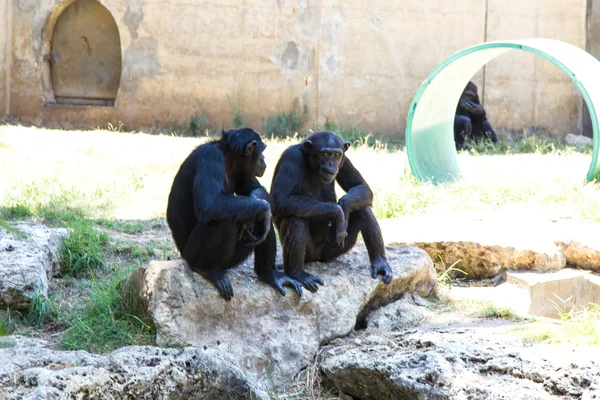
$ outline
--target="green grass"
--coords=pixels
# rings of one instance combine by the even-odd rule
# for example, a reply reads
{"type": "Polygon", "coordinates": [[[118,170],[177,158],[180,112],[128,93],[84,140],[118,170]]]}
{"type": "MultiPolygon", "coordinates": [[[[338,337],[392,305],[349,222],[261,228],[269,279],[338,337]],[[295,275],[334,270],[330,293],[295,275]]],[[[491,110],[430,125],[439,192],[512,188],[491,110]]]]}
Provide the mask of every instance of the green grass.
{"type": "Polygon", "coordinates": [[[29,309],[23,316],[24,323],[31,326],[41,329],[46,323],[57,320],[60,312],[56,304],[54,303],[52,298],[49,299],[40,293],[37,293],[33,298],[29,309]]]}
{"type": "Polygon", "coordinates": [[[90,222],[83,222],[79,224],[71,226],[72,231],[63,243],[60,256],[61,264],[60,272],[63,276],[82,277],[87,276],[104,268],[106,260],[105,248],[109,242],[109,235],[94,228],[90,222]]]}
{"type": "Polygon", "coordinates": [[[108,229],[119,232],[129,234],[138,234],[142,233],[147,230],[146,224],[142,221],[129,221],[109,219],[100,219],[96,221],[97,225],[108,228],[108,229]]]}
{"type": "Polygon", "coordinates": [[[327,119],[323,126],[319,126],[316,130],[325,130],[333,132],[341,137],[346,141],[350,142],[354,148],[361,149],[371,148],[380,151],[387,151],[392,152],[399,151],[404,149],[404,141],[388,137],[383,139],[379,138],[371,132],[367,132],[363,130],[358,126],[356,124],[347,126],[341,124],[335,121],[327,119]]]}
{"type": "Polygon", "coordinates": [[[243,127],[245,124],[246,117],[243,112],[241,104],[242,104],[241,98],[241,94],[239,92],[234,100],[227,94],[227,98],[229,105],[229,121],[232,128],[236,128],[243,127]]]}
{"type": "MultiPolygon", "coordinates": [[[[498,142],[494,144],[488,139],[476,141],[468,140],[464,152],[474,155],[504,155],[527,154],[538,154],[542,155],[556,153],[571,153],[576,150],[571,147],[562,139],[558,139],[551,136],[544,132],[532,132],[528,130],[524,130],[521,132],[512,133],[506,137],[499,138],[498,142]]],[[[592,148],[590,147],[580,152],[591,155],[592,148]]]]}
{"type": "Polygon", "coordinates": [[[475,303],[475,308],[471,315],[480,318],[498,318],[516,321],[522,320],[522,318],[517,315],[514,310],[508,307],[502,307],[495,304],[492,302],[483,301],[475,303]]]}
{"type": "Polygon", "coordinates": [[[577,308],[567,312],[559,312],[560,320],[557,324],[530,324],[513,328],[508,332],[521,338],[524,344],[530,345],[540,343],[568,343],[576,345],[600,345],[600,305],[592,304],[588,307],[577,308]]]}
{"type": "Polygon", "coordinates": [[[94,215],[101,215],[113,209],[115,187],[97,188],[90,193],[73,184],[66,184],[60,181],[58,177],[54,177],[27,183],[13,188],[6,196],[0,210],[0,216],[7,219],[24,219],[34,217],[51,223],[58,221],[73,221],[94,215]]]}
{"type": "Polygon", "coordinates": [[[289,112],[280,112],[274,115],[269,116],[265,119],[263,119],[262,126],[262,133],[267,137],[292,137],[298,133],[302,124],[303,115],[300,111],[299,101],[295,100],[289,112]]]}
{"type": "Polygon", "coordinates": [[[150,246],[146,245],[140,245],[133,243],[128,243],[126,244],[118,244],[112,249],[117,255],[124,256],[128,258],[133,260],[137,260],[142,263],[146,263],[157,256],[157,254],[154,248],[150,246]]]}
{"type": "Polygon", "coordinates": [[[122,280],[133,268],[116,271],[107,279],[93,279],[89,289],[90,293],[87,303],[80,309],[75,311],[71,319],[70,327],[66,331],[62,338],[61,347],[67,350],[86,350],[94,352],[109,352],[126,345],[151,345],[155,343],[155,330],[151,318],[133,311],[121,295],[119,291],[119,285],[122,280]]]}

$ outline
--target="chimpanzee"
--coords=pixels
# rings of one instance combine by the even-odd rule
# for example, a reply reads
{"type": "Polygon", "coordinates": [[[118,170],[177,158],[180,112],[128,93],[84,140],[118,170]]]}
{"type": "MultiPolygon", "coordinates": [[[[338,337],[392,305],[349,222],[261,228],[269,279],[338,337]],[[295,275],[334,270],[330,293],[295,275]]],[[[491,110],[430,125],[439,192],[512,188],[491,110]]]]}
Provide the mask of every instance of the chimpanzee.
{"type": "Polygon", "coordinates": [[[456,149],[460,150],[465,148],[465,143],[466,139],[471,139],[478,140],[484,137],[491,139],[493,143],[497,143],[497,136],[486,117],[486,113],[480,102],[477,91],[477,87],[471,80],[466,86],[461,96],[457,106],[454,124],[454,133],[456,149]]]}
{"type": "Polygon", "coordinates": [[[286,149],[279,160],[274,173],[271,189],[274,201],[274,223],[278,230],[283,248],[284,270],[287,275],[299,282],[307,289],[314,292],[318,289],[317,284],[324,285],[320,278],[304,271],[303,267],[306,262],[330,260],[348,251],[355,245],[358,233],[361,232],[367,248],[371,265],[372,278],[383,275],[383,282],[387,284],[392,281],[392,272],[385,256],[385,249],[380,228],[371,208],[373,193],[359,172],[345,155],[350,145],[332,132],[324,131],[314,133],[301,142],[286,149]],[[335,180],[346,193],[336,201],[335,180]]]}
{"type": "Polygon", "coordinates": [[[220,139],[199,146],[185,159],[174,179],[168,201],[167,220],[177,247],[183,258],[193,270],[214,284],[222,297],[229,301],[233,295],[233,288],[225,272],[245,260],[254,249],[255,257],[255,272],[260,280],[272,286],[285,296],[284,285],[291,286],[300,294],[302,289],[301,285],[275,268],[276,239],[271,220],[271,208],[272,198],[256,178],[264,174],[266,167],[263,152],[266,147],[258,133],[247,127],[222,132],[220,139]]]}

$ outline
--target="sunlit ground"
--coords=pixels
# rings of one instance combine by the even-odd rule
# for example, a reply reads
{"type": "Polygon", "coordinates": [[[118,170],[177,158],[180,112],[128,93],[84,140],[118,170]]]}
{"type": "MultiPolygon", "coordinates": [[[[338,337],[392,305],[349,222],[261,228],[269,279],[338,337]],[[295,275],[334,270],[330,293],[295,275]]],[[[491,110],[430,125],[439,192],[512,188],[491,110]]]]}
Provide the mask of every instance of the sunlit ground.
{"type": "MultiPolygon", "coordinates": [[[[193,148],[207,139],[96,131],[65,131],[4,125],[0,127],[0,206],[24,205],[33,209],[40,207],[81,209],[90,218],[148,219],[164,217],[166,202],[173,178],[180,164],[193,148]]],[[[600,185],[586,183],[584,179],[591,159],[590,155],[569,150],[547,154],[485,155],[459,154],[459,162],[466,177],[463,181],[436,186],[415,181],[409,171],[405,150],[393,151],[363,147],[352,147],[347,154],[369,183],[375,194],[375,213],[381,218],[434,213],[493,211],[541,213],[600,221],[600,185]]],[[[276,162],[282,151],[297,140],[269,140],[266,152],[268,169],[261,181],[268,188],[276,162]]]]}

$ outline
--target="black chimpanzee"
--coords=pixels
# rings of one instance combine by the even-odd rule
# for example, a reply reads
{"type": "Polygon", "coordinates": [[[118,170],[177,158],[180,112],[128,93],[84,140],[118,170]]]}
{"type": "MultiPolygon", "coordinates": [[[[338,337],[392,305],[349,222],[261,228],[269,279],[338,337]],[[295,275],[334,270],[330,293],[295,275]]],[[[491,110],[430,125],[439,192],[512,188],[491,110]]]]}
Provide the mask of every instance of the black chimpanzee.
{"type": "Polygon", "coordinates": [[[279,233],[283,248],[284,270],[287,275],[299,282],[307,289],[314,292],[324,283],[320,278],[304,271],[303,267],[306,262],[330,260],[348,251],[355,245],[358,233],[361,232],[367,248],[371,265],[373,279],[382,274],[384,283],[390,283],[392,279],[392,272],[385,256],[385,249],[380,228],[371,208],[373,193],[359,172],[344,154],[350,145],[332,132],[325,131],[315,133],[308,137],[301,143],[290,147],[284,151],[275,169],[271,190],[274,201],[274,221],[279,233]],[[346,191],[345,195],[336,201],[335,181],[346,191]]]}
{"type": "Polygon", "coordinates": [[[485,110],[480,102],[477,91],[477,87],[471,80],[466,86],[461,96],[457,106],[454,124],[454,133],[456,149],[460,150],[465,148],[465,143],[466,139],[471,139],[478,140],[485,137],[491,139],[493,143],[497,143],[497,136],[487,119],[485,110]]]}
{"type": "Polygon", "coordinates": [[[230,301],[233,295],[233,288],[225,272],[245,260],[254,249],[255,256],[255,272],[260,280],[272,286],[285,296],[284,285],[291,286],[300,294],[302,289],[300,284],[291,279],[275,268],[276,239],[271,220],[271,208],[272,198],[256,178],[262,176],[266,168],[263,152],[266,147],[258,133],[247,127],[223,132],[221,139],[198,146],[184,161],[174,179],[168,201],[167,220],[177,247],[183,258],[193,270],[214,284],[221,296],[230,301]]]}

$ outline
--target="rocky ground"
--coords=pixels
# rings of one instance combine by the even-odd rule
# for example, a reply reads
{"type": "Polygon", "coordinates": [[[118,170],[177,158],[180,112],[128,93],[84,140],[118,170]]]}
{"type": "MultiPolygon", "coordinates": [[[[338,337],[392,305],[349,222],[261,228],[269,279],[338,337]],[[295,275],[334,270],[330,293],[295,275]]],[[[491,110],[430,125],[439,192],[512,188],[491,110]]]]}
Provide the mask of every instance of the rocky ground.
{"type": "MultiPolygon", "coordinates": [[[[120,288],[133,307],[149,314],[156,326],[158,346],[130,346],[102,355],[79,351],[59,351],[51,338],[3,337],[0,344],[0,398],[25,399],[96,398],[100,399],[269,398],[418,399],[600,399],[600,347],[538,340],[525,340],[517,333],[531,326],[556,323],[510,313],[502,319],[476,315],[452,305],[451,296],[472,299],[489,296],[475,287],[449,291],[439,285],[432,257],[451,259],[452,255],[471,261],[462,267],[475,276],[494,278],[484,282],[492,287],[499,284],[506,267],[524,270],[560,269],[578,259],[567,250],[575,248],[588,267],[594,267],[598,248],[592,237],[575,228],[560,229],[562,247],[544,229],[534,245],[521,233],[495,240],[486,234],[467,234],[470,228],[486,233],[484,223],[474,221],[460,225],[461,229],[436,230],[427,241],[416,226],[431,226],[422,221],[407,228],[413,230],[412,241],[405,240],[383,223],[389,245],[388,254],[395,278],[388,287],[370,277],[368,258],[363,245],[332,263],[310,265],[309,270],[323,278],[326,284],[315,294],[306,291],[301,298],[289,290],[285,298],[256,280],[250,261],[230,274],[235,294],[233,301],[225,303],[212,286],[192,272],[182,261],[154,261],[133,273],[120,288]],[[570,239],[564,232],[575,232],[570,239]],[[584,254],[584,245],[591,249],[584,254]]],[[[56,259],[50,238],[65,232],[27,225],[27,240],[0,236],[0,270],[9,271],[6,265],[18,265],[39,252],[30,284],[23,283],[19,302],[31,298],[32,287],[47,288],[56,259]]],[[[168,240],[168,230],[158,227],[146,235],[120,234],[117,239],[152,244],[168,240]]],[[[0,299],[16,298],[14,287],[1,295],[0,299]]],[[[489,299],[512,297],[511,291],[489,299]]]]}

